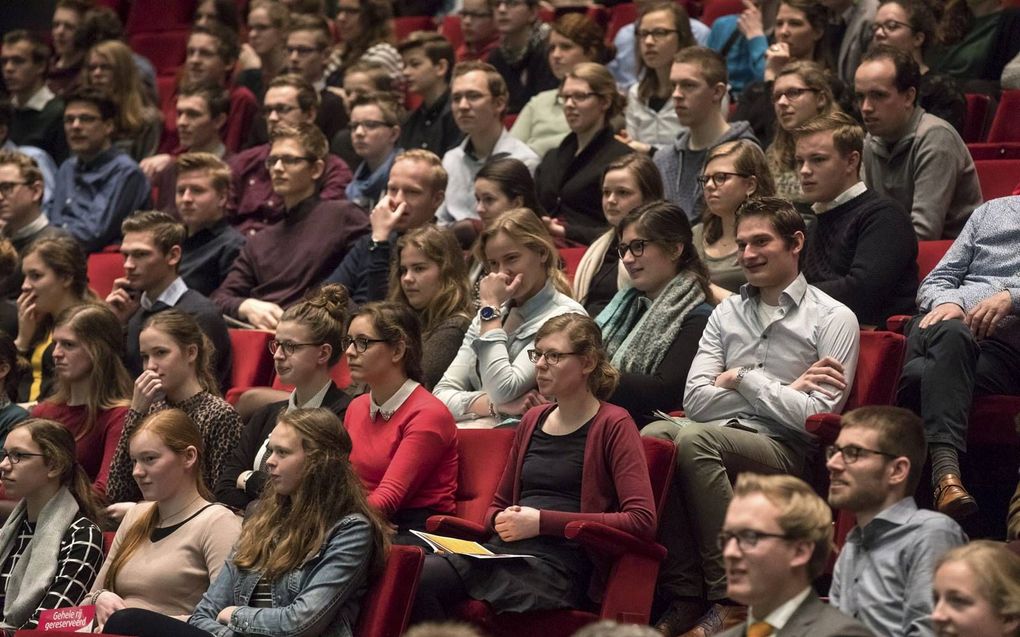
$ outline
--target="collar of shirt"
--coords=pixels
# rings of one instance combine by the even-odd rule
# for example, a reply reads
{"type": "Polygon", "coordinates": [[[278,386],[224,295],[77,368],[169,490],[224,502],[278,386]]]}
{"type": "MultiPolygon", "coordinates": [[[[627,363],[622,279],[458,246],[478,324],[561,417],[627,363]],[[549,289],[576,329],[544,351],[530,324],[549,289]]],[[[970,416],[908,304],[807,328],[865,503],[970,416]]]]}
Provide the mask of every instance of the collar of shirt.
{"type": "Polygon", "coordinates": [[[29,110],[42,111],[51,100],[56,96],[44,83],[43,86],[38,90],[22,105],[18,108],[29,110]]]}
{"type": "Polygon", "coordinates": [[[557,292],[550,278],[542,289],[518,307],[519,312],[525,320],[546,308],[550,307],[551,303],[557,292]]]}
{"type": "Polygon", "coordinates": [[[115,146],[111,145],[97,154],[85,162],[81,157],[75,156],[75,173],[79,176],[85,178],[87,182],[90,179],[100,179],[105,178],[105,171],[100,170],[123,152],[115,146]]]}
{"type": "Polygon", "coordinates": [[[48,219],[44,213],[41,213],[38,218],[29,223],[10,236],[10,240],[17,241],[32,236],[41,231],[49,225],[48,219]]]}
{"type": "MultiPolygon", "coordinates": [[[[789,284],[780,295],[779,303],[780,307],[787,303],[791,304],[795,306],[801,303],[807,291],[808,284],[803,274],[801,272],[794,281],[789,284]]],[[[751,302],[757,302],[760,294],[759,289],[747,283],[740,287],[741,298],[745,305],[751,302]]]]}
{"type": "Polygon", "coordinates": [[[815,202],[811,207],[816,214],[822,214],[854,199],[864,193],[867,189],[866,185],[863,181],[859,181],[830,202],[815,202]]]}
{"type": "Polygon", "coordinates": [[[182,277],[177,277],[155,300],[151,300],[146,293],[142,293],[139,303],[144,310],[151,310],[153,305],[157,302],[161,302],[170,307],[174,307],[183,295],[187,292],[188,288],[182,277]]]}
{"type": "Polygon", "coordinates": [[[420,108],[423,117],[428,120],[435,120],[441,115],[444,109],[450,104],[451,90],[447,89],[445,93],[430,106],[423,100],[420,108]]]}
{"type": "Polygon", "coordinates": [[[333,384],[331,379],[315,394],[307,401],[301,405],[296,405],[296,390],[291,393],[288,398],[288,403],[286,411],[288,411],[299,408],[316,408],[321,407],[327,393],[333,384]]]}
{"type": "Polygon", "coordinates": [[[511,136],[505,127],[502,127],[500,135],[493,147],[489,155],[484,157],[478,157],[475,153],[473,145],[470,136],[466,136],[462,144],[465,157],[470,161],[480,166],[487,161],[497,158],[501,152],[505,155],[509,156],[510,152],[504,151],[503,147],[511,136]]]}
{"type": "Polygon", "coordinates": [[[882,511],[872,519],[870,523],[864,527],[855,526],[848,535],[847,540],[859,543],[866,540],[871,540],[885,529],[900,526],[909,522],[910,518],[919,510],[913,497],[908,496],[882,511]]]}
{"type": "Polygon", "coordinates": [[[370,392],[370,402],[369,415],[371,420],[374,420],[377,414],[381,415],[384,421],[388,421],[409,397],[414,390],[419,386],[418,382],[408,378],[397,391],[397,392],[381,405],[377,405],[373,397],[370,392]]]}
{"type": "Polygon", "coordinates": [[[201,245],[224,232],[228,228],[229,224],[225,217],[221,218],[209,226],[200,229],[186,238],[184,244],[186,246],[201,245]]]}
{"type": "Polygon", "coordinates": [[[322,93],[325,89],[326,91],[326,87],[325,72],[322,78],[313,83],[313,86],[317,93],[322,93]]]}
{"type": "Polygon", "coordinates": [[[812,591],[811,587],[807,586],[801,592],[778,607],[762,619],[754,618],[749,609],[747,626],[759,621],[764,621],[773,627],[773,634],[779,634],[788,622],[794,613],[812,591]]]}

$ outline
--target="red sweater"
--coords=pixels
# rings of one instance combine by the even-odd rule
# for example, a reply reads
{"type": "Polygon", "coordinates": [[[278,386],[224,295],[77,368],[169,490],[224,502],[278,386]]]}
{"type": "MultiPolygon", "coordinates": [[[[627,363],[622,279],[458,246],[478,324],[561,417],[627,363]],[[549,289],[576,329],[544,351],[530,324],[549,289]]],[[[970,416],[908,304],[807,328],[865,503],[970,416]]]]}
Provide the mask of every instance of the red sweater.
{"type": "Polygon", "coordinates": [[[79,433],[83,428],[87,415],[86,406],[72,406],[47,402],[42,402],[31,410],[32,417],[49,419],[61,423],[74,434],[76,441],[76,458],[93,481],[93,488],[98,495],[105,496],[109,470],[115,452],[122,433],[124,421],[128,411],[128,406],[117,407],[100,411],[92,428],[85,436],[79,438],[79,433]]]}
{"type": "Polygon", "coordinates": [[[454,513],[458,470],[457,439],[455,421],[446,406],[420,385],[386,422],[379,416],[374,422],[369,418],[370,395],[365,393],[352,401],[345,414],[344,423],[353,443],[351,463],[369,493],[368,502],[389,517],[401,509],[428,508],[444,513],[454,513]]]}
{"type": "MultiPolygon", "coordinates": [[[[618,406],[603,402],[591,425],[586,442],[579,513],[540,510],[540,534],[562,536],[566,525],[573,521],[593,521],[627,532],[639,538],[653,541],[657,527],[655,507],[646,460],[637,427],[627,411],[618,406]]],[[[535,407],[527,412],[518,427],[504,472],[486,517],[492,533],[495,515],[520,501],[521,474],[528,444],[543,413],[552,409],[557,405],[551,404],[535,407]]]]}

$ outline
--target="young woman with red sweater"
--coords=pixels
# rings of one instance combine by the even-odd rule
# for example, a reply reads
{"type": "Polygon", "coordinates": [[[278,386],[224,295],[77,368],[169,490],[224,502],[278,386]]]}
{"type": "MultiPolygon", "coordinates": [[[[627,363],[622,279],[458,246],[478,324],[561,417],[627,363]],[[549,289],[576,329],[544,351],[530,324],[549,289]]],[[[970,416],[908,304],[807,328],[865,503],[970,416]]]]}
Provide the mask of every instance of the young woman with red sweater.
{"type": "Polygon", "coordinates": [[[366,304],[353,318],[343,343],[353,380],[366,384],[370,391],[352,401],[346,412],[344,424],[352,439],[351,463],[368,493],[368,502],[388,518],[397,530],[393,543],[420,543],[409,530],[423,530],[428,516],[454,512],[458,468],[456,424],[448,409],[423,386],[421,329],[417,316],[409,306],[391,302],[366,304]]]}

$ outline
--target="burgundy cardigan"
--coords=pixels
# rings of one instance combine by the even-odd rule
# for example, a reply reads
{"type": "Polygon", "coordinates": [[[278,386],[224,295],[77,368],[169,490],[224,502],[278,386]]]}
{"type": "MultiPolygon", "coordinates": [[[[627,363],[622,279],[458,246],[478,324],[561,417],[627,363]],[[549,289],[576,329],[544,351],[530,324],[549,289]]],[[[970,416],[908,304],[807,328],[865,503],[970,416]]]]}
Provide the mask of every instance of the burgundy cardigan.
{"type": "MultiPolygon", "coordinates": [[[[540,534],[562,536],[566,525],[573,521],[593,521],[624,531],[644,540],[654,540],[657,527],[654,500],[645,456],[638,429],[627,411],[617,406],[603,402],[589,429],[585,448],[580,508],[580,513],[540,510],[540,534]]],[[[489,531],[494,533],[494,517],[509,506],[520,503],[521,474],[528,443],[543,414],[555,408],[553,404],[535,407],[527,412],[518,426],[505,470],[486,516],[489,531]]]]}

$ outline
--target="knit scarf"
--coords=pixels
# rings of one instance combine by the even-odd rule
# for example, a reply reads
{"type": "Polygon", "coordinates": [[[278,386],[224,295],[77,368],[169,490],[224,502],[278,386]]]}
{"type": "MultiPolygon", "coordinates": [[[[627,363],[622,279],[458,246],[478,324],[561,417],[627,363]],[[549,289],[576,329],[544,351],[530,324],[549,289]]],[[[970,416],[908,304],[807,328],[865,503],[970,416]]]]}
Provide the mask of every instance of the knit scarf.
{"type": "Polygon", "coordinates": [[[651,374],[656,370],[679,333],[684,319],[695,308],[705,302],[706,298],[696,276],[685,270],[672,279],[654,301],[650,301],[643,293],[632,287],[620,290],[596,319],[596,323],[600,326],[608,355],[616,368],[623,372],[651,374]]]}
{"type": "MultiPolygon", "coordinates": [[[[33,536],[17,561],[7,581],[4,605],[4,625],[9,626],[20,626],[29,620],[53,581],[57,571],[60,546],[67,529],[80,515],[78,502],[66,487],[61,487],[40,512],[33,536]]],[[[0,531],[0,564],[4,563],[14,548],[24,518],[27,513],[25,500],[21,499],[0,531]]]]}

